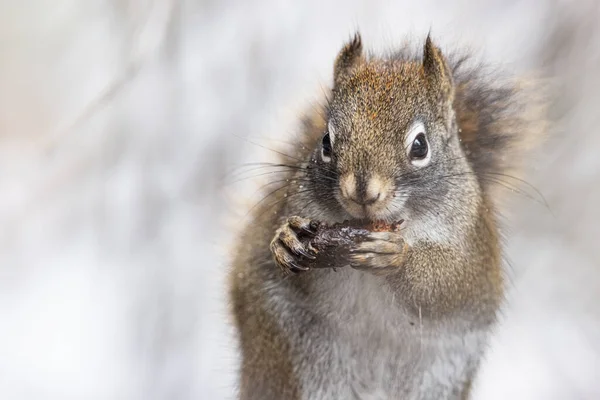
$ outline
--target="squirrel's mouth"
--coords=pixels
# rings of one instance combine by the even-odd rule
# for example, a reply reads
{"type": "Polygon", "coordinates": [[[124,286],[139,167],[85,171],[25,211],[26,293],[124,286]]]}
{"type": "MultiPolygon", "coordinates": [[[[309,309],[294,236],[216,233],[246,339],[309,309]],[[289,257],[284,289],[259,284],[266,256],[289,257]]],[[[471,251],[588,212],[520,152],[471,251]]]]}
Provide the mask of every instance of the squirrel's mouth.
{"type": "Polygon", "coordinates": [[[400,202],[393,202],[389,201],[381,204],[361,205],[341,198],[340,202],[349,217],[348,220],[358,223],[372,224],[373,223],[395,223],[406,219],[403,211],[404,209],[404,201],[400,202]]]}
{"type": "Polygon", "coordinates": [[[393,223],[398,221],[407,219],[406,210],[405,208],[407,196],[396,196],[392,194],[370,202],[361,202],[345,196],[339,190],[335,197],[344,210],[347,215],[347,220],[366,221],[372,222],[382,221],[388,223],[393,223]]]}

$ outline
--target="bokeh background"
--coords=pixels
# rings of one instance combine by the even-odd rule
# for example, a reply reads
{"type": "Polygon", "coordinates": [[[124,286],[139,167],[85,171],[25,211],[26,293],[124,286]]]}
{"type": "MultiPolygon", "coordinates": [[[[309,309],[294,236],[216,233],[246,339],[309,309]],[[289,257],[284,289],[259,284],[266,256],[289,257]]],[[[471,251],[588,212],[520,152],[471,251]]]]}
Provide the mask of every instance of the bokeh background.
{"type": "Polygon", "coordinates": [[[535,68],[555,77],[557,133],[532,159],[526,180],[544,195],[528,189],[515,195],[508,214],[509,301],[476,385],[475,399],[600,399],[600,8],[595,0],[547,1],[519,0],[472,1],[312,0],[0,0],[0,400],[49,399],[229,399],[234,392],[237,354],[225,304],[227,249],[240,214],[240,200],[253,197],[250,187],[229,185],[242,163],[261,160],[277,140],[285,141],[294,124],[292,117],[329,85],[332,61],[342,43],[359,27],[367,47],[379,51],[400,42],[407,35],[421,41],[429,29],[444,47],[467,46],[511,73],[527,73],[535,68]]]}

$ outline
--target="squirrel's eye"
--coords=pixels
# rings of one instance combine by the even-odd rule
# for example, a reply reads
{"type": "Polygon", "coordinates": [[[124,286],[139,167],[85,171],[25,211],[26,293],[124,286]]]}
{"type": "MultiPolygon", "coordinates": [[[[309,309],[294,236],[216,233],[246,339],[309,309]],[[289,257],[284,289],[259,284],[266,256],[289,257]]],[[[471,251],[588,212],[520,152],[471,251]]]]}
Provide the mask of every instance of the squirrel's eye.
{"type": "Polygon", "coordinates": [[[326,133],[323,137],[322,141],[322,145],[321,152],[323,161],[328,162],[331,160],[332,147],[329,133],[326,133]]]}
{"type": "Polygon", "coordinates": [[[411,148],[409,154],[412,160],[422,160],[427,156],[428,152],[428,145],[424,133],[419,133],[415,138],[412,143],[411,148]]]}

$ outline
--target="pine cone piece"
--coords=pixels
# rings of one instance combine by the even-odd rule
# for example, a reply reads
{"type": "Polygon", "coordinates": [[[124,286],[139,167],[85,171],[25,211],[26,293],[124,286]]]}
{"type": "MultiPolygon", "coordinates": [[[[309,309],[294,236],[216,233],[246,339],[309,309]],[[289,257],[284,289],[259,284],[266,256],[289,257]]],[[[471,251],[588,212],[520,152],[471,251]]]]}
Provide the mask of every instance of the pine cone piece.
{"type": "Polygon", "coordinates": [[[332,225],[327,225],[323,223],[316,223],[315,235],[302,235],[300,238],[308,248],[314,251],[315,255],[315,259],[301,258],[302,265],[312,268],[335,268],[347,266],[349,263],[350,250],[358,243],[366,239],[369,234],[373,232],[398,232],[403,221],[390,224],[382,222],[374,222],[364,225],[350,223],[346,222],[332,225]]]}

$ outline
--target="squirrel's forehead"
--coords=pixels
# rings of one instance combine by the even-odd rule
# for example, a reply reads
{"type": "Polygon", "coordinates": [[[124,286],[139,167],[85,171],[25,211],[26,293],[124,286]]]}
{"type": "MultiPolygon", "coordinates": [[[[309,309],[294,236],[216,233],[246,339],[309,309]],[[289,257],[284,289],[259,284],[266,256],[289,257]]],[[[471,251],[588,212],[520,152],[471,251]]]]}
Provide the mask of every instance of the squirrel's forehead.
{"type": "Polygon", "coordinates": [[[363,64],[355,68],[348,78],[346,82],[351,89],[361,89],[368,88],[372,90],[394,91],[400,89],[408,89],[421,85],[422,69],[419,63],[405,62],[379,61],[381,62],[372,62],[363,64]]]}
{"type": "Polygon", "coordinates": [[[405,123],[412,119],[416,113],[422,112],[426,101],[419,92],[408,92],[402,93],[397,92],[391,93],[382,92],[378,93],[360,93],[350,94],[337,99],[330,109],[330,113],[334,123],[358,125],[367,126],[378,126],[383,127],[390,124],[396,125],[405,123]]]}
{"type": "Polygon", "coordinates": [[[330,104],[330,112],[334,125],[340,125],[340,131],[352,132],[356,135],[369,132],[373,135],[377,132],[401,132],[403,127],[409,125],[417,113],[422,113],[427,104],[426,93],[421,82],[421,74],[418,66],[411,63],[400,63],[396,65],[368,63],[357,68],[343,81],[335,88],[333,98],[330,104]]]}
{"type": "Polygon", "coordinates": [[[334,92],[333,105],[342,108],[351,108],[357,110],[369,108],[381,108],[390,105],[401,107],[406,103],[410,104],[424,100],[425,92],[421,83],[421,75],[418,68],[409,63],[404,63],[395,68],[383,67],[376,65],[368,65],[359,67],[345,80],[339,83],[334,92]]]}

